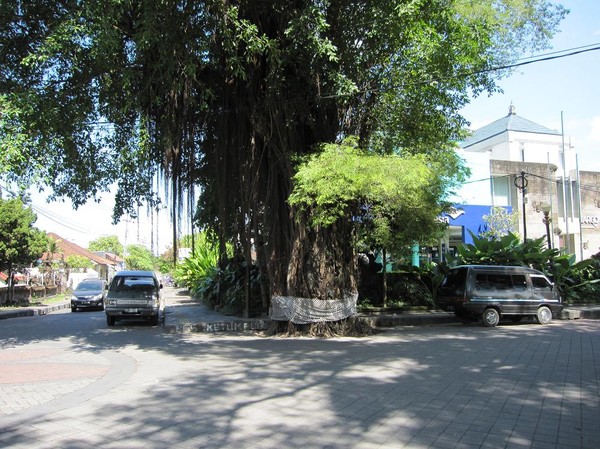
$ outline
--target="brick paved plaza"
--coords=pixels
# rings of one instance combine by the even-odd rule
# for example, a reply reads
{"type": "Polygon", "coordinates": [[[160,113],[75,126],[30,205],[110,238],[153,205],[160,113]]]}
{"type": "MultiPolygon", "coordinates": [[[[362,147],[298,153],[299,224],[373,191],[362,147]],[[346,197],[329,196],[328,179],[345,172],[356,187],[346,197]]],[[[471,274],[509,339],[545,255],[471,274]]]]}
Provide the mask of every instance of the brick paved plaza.
{"type": "Polygon", "coordinates": [[[0,323],[3,348],[0,353],[0,447],[19,448],[320,448],[416,448],[600,448],[600,320],[557,321],[545,327],[534,324],[502,325],[494,329],[456,324],[415,327],[397,327],[369,337],[322,340],[303,338],[266,338],[249,334],[166,333],[159,328],[137,325],[106,328],[101,313],[77,314],[59,313],[41,317],[20,318],[0,323]],[[40,336],[15,338],[14,333],[30,334],[37,330],[40,336]]]}

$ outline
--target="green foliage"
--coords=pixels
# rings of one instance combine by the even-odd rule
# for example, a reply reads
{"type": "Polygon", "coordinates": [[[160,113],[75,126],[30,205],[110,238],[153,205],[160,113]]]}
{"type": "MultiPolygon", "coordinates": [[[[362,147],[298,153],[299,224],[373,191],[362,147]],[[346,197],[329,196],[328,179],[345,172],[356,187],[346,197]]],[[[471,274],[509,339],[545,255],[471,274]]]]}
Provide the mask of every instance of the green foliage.
{"type": "Polygon", "coordinates": [[[166,258],[164,254],[159,256],[156,259],[156,269],[161,273],[165,274],[170,273],[174,270],[174,266],[173,259],[172,257],[167,257],[166,258]]]}
{"type": "Polygon", "coordinates": [[[362,239],[368,240],[373,247],[400,247],[411,241],[428,241],[442,230],[443,226],[437,219],[444,207],[443,198],[446,192],[440,179],[421,156],[402,156],[394,155],[382,156],[359,149],[354,139],[348,139],[341,145],[324,145],[322,152],[312,156],[300,165],[294,179],[294,189],[289,199],[289,203],[308,213],[313,226],[330,226],[338,220],[344,218],[353,220],[360,232],[362,239]]]}
{"type": "Polygon", "coordinates": [[[174,271],[174,277],[178,285],[186,286],[191,292],[196,292],[205,278],[211,274],[217,265],[219,258],[218,249],[212,245],[205,245],[203,246],[197,246],[194,255],[187,258],[178,264],[174,271]]]}
{"type": "Polygon", "coordinates": [[[103,236],[105,237],[100,237],[90,242],[88,246],[88,249],[93,252],[96,251],[100,251],[109,253],[114,254],[121,257],[123,256],[123,245],[119,241],[118,236],[103,236]]]}
{"type": "Polygon", "coordinates": [[[406,266],[399,268],[398,272],[409,274],[415,282],[417,282],[426,289],[430,296],[429,297],[430,304],[437,304],[437,291],[448,271],[448,267],[444,262],[439,264],[427,264],[419,267],[411,266],[406,266]]]}
{"type": "Polygon", "coordinates": [[[150,250],[142,245],[134,244],[136,245],[128,245],[126,249],[127,253],[125,257],[125,262],[128,269],[135,270],[144,270],[153,271],[156,267],[155,259],[150,250]]]}
{"type": "Polygon", "coordinates": [[[562,255],[551,260],[548,268],[546,272],[553,280],[566,303],[574,303],[581,302],[580,292],[584,292],[594,287],[591,287],[600,281],[600,278],[591,276],[595,262],[593,259],[588,259],[577,262],[574,254],[569,255],[562,255]]]}
{"type": "MultiPolygon", "coordinates": [[[[208,271],[196,289],[195,294],[200,297],[203,302],[212,307],[218,306],[224,314],[242,316],[245,308],[246,294],[246,265],[245,261],[230,259],[223,269],[214,268],[208,271]]],[[[251,266],[250,269],[249,289],[250,287],[249,307],[251,314],[261,309],[260,286],[259,272],[255,266],[251,266]]]]}
{"type": "Polygon", "coordinates": [[[445,264],[429,264],[418,267],[407,265],[397,265],[392,272],[387,273],[387,301],[383,293],[381,279],[385,275],[381,271],[376,272],[377,268],[369,269],[363,265],[359,284],[359,306],[365,310],[372,309],[376,307],[397,308],[432,308],[436,302],[436,296],[437,290],[448,270],[445,264]]]}
{"type": "MultiPolygon", "coordinates": [[[[242,315],[245,307],[246,289],[246,263],[240,258],[228,258],[223,268],[219,269],[218,264],[220,259],[218,247],[212,242],[208,233],[204,232],[195,237],[194,254],[178,264],[174,272],[174,276],[178,285],[186,286],[194,296],[198,297],[210,307],[218,306],[225,314],[242,315]]],[[[252,303],[252,309],[260,308],[260,287],[257,267],[250,266],[250,284],[252,303]]],[[[182,245],[186,243],[191,247],[191,239],[187,237],[181,240],[182,245]]]]}
{"type": "Polygon", "coordinates": [[[577,272],[576,276],[574,276],[575,287],[573,289],[577,296],[572,302],[585,303],[600,303],[600,253],[596,253],[590,260],[590,263],[577,272]]]}
{"type": "Polygon", "coordinates": [[[81,268],[85,269],[86,268],[93,268],[93,263],[87,258],[82,256],[76,255],[67,256],[65,261],[67,266],[72,269],[81,268]]]}
{"type": "Polygon", "coordinates": [[[545,269],[549,261],[557,257],[559,253],[556,249],[549,249],[545,247],[545,237],[529,240],[522,242],[517,235],[510,233],[497,239],[490,239],[483,237],[479,237],[470,232],[473,242],[472,244],[464,244],[458,245],[457,249],[458,253],[456,258],[451,258],[450,263],[454,265],[460,264],[501,265],[511,265],[516,266],[520,265],[529,266],[539,269],[545,269]]]}
{"type": "Polygon", "coordinates": [[[434,302],[432,294],[424,284],[417,277],[410,276],[392,285],[390,294],[389,305],[393,306],[394,302],[399,300],[401,304],[413,307],[434,307],[434,302]]]}
{"type": "Polygon", "coordinates": [[[48,239],[46,234],[33,226],[37,218],[31,208],[25,206],[20,199],[13,199],[5,200],[0,197],[0,271],[7,269],[11,270],[14,266],[28,266],[42,255],[48,245],[48,239]]]}

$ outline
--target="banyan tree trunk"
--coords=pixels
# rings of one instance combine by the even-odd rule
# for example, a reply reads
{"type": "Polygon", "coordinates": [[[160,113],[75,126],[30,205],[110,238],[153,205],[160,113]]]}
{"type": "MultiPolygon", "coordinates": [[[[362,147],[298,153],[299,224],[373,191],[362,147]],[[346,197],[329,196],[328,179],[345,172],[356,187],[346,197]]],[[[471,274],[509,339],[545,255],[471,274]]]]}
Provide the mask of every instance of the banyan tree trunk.
{"type": "Polygon", "coordinates": [[[301,224],[296,227],[297,231],[293,244],[290,258],[287,285],[290,296],[325,299],[341,299],[349,292],[353,292],[357,290],[356,275],[356,261],[353,240],[350,225],[339,222],[330,227],[313,229],[301,224]]]}

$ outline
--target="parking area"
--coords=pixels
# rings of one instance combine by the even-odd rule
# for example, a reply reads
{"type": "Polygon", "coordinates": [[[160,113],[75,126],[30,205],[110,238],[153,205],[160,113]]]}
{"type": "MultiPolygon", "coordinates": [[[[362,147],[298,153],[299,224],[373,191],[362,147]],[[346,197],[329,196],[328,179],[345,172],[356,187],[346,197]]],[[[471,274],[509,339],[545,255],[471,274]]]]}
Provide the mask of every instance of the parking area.
{"type": "Polygon", "coordinates": [[[0,362],[14,367],[12,379],[3,378],[0,391],[20,392],[22,401],[37,395],[37,403],[0,415],[0,447],[201,448],[443,448],[600,448],[600,320],[557,321],[545,326],[534,324],[509,324],[490,329],[477,325],[400,326],[366,338],[315,339],[307,338],[266,338],[246,333],[167,333],[156,327],[135,325],[107,328],[100,313],[79,314],[66,313],[4,321],[0,338],[21,320],[24,335],[44,323],[44,334],[5,345],[2,355],[38,351],[35,359],[0,362]],[[44,379],[21,376],[14,369],[30,370],[34,364],[55,368],[62,378],[44,379]]]}

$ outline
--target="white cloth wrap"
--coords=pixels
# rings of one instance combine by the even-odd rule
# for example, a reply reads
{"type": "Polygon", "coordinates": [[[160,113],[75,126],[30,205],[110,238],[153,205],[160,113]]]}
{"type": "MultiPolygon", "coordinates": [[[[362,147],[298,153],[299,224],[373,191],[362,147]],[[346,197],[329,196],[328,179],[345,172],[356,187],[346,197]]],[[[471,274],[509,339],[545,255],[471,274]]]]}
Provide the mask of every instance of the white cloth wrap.
{"type": "Polygon", "coordinates": [[[287,296],[276,296],[272,297],[270,314],[270,319],[278,321],[290,321],[295,324],[304,324],[320,322],[330,322],[339,321],[357,314],[357,305],[358,293],[348,293],[341,299],[336,299],[324,300],[313,298],[307,298],[287,296]]]}

